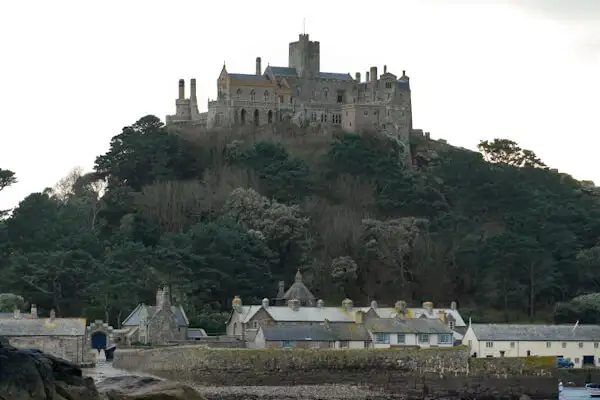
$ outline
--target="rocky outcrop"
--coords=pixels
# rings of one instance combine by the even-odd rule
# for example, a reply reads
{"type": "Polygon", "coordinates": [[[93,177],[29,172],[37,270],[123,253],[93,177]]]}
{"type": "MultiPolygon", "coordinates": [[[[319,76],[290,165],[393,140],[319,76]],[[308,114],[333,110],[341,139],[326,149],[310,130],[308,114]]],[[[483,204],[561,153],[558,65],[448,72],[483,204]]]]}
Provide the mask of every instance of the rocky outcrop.
{"type": "Polygon", "coordinates": [[[105,395],[107,400],[204,400],[204,397],[199,394],[196,390],[184,384],[166,381],[150,377],[132,376],[120,376],[107,378],[97,384],[99,392],[105,395]]]}
{"type": "Polygon", "coordinates": [[[0,400],[100,400],[101,398],[94,385],[92,378],[82,377],[82,369],[66,361],[37,350],[30,350],[18,349],[10,345],[5,338],[0,337],[0,400]]]}

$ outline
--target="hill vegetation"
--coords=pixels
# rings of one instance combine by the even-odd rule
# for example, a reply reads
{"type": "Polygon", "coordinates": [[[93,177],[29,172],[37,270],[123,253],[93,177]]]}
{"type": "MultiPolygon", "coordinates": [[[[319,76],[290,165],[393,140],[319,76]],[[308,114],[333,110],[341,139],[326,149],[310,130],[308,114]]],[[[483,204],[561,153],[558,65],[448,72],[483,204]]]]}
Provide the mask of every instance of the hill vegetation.
{"type": "MultiPolygon", "coordinates": [[[[385,305],[403,299],[415,305],[427,300],[442,306],[456,300],[464,314],[478,321],[549,320],[557,302],[567,302],[575,296],[597,291],[600,280],[600,196],[592,186],[546,167],[533,152],[503,138],[479,143],[480,153],[459,149],[415,135],[411,140],[411,160],[407,159],[404,148],[382,136],[333,133],[322,129],[282,127],[251,131],[200,133],[188,132],[169,133],[157,117],[147,115],[112,138],[108,152],[97,157],[93,173],[75,170],[53,188],[27,196],[0,224],[0,292],[15,293],[44,310],[55,309],[59,315],[106,319],[115,325],[139,302],[153,303],[157,286],[170,283],[174,297],[184,305],[193,322],[212,332],[219,331],[235,294],[248,304],[276,294],[278,280],[291,281],[299,268],[316,296],[331,304],[349,296],[357,304],[367,304],[372,298],[385,305]]],[[[560,303],[562,322],[581,317],[581,309],[560,303]]],[[[14,173],[0,169],[0,190],[15,182],[14,173]]]]}

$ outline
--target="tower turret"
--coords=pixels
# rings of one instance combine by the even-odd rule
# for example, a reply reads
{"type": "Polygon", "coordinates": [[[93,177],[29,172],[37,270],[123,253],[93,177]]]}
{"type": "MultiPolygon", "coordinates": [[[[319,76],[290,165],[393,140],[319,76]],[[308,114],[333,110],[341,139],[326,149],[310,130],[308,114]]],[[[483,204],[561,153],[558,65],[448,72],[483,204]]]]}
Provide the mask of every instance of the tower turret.
{"type": "Polygon", "coordinates": [[[318,41],[310,41],[308,34],[300,34],[298,42],[291,42],[289,45],[289,59],[288,66],[296,69],[299,77],[304,78],[314,78],[320,73],[320,45],[318,41]]]}

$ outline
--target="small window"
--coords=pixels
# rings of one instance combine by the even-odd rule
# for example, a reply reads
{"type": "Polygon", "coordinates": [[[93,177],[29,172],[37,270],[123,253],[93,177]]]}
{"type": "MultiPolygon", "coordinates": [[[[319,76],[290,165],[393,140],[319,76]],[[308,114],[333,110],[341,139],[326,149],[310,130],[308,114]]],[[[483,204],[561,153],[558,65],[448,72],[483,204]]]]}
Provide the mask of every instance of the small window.
{"type": "Polygon", "coordinates": [[[290,96],[290,104],[293,104],[293,96],[290,96]]]}
{"type": "Polygon", "coordinates": [[[422,344],[429,343],[429,334],[425,333],[421,333],[419,334],[418,335],[418,342],[422,344]]]}
{"type": "Polygon", "coordinates": [[[376,343],[381,344],[389,344],[390,340],[389,334],[383,333],[379,333],[375,335],[375,337],[376,343]]]}
{"type": "Polygon", "coordinates": [[[284,103],[284,96],[279,96],[279,99],[280,103],[284,103]]]}
{"type": "Polygon", "coordinates": [[[372,342],[370,341],[365,341],[364,344],[364,348],[367,349],[372,347],[372,342]]]}
{"type": "Polygon", "coordinates": [[[281,343],[281,347],[284,348],[291,348],[295,347],[295,342],[293,341],[282,341],[281,343]]]}
{"type": "Polygon", "coordinates": [[[583,343],[581,342],[579,342],[578,346],[580,347],[578,348],[583,348],[583,343]]]}
{"type": "Polygon", "coordinates": [[[599,343],[597,342],[594,343],[594,348],[599,348],[599,343]]]}
{"type": "Polygon", "coordinates": [[[343,101],[343,93],[339,92],[341,93],[338,93],[337,98],[337,103],[342,103],[343,101]]]}
{"type": "Polygon", "coordinates": [[[364,111],[364,115],[367,116],[368,116],[368,111],[364,111]]]}
{"type": "Polygon", "coordinates": [[[452,344],[452,335],[450,334],[439,334],[438,339],[438,343],[441,344],[452,344]]]}
{"type": "Polygon", "coordinates": [[[253,320],[252,325],[254,329],[258,329],[258,321],[254,321],[253,320]]]}
{"type": "Polygon", "coordinates": [[[392,87],[392,83],[390,82],[386,82],[386,89],[391,89],[392,87]]]}
{"type": "MultiPolygon", "coordinates": [[[[449,324],[449,328],[452,330],[454,330],[455,326],[455,322],[454,321],[450,321],[449,324]]],[[[388,111],[388,117],[389,115],[389,109],[388,111]]]]}
{"type": "Polygon", "coordinates": [[[546,342],[546,348],[551,348],[551,342],[546,342]]]}
{"type": "Polygon", "coordinates": [[[562,342],[562,348],[566,348],[567,347],[567,343],[566,342],[562,342]]]}
{"type": "Polygon", "coordinates": [[[340,341],[339,343],[339,347],[342,348],[349,348],[349,341],[340,341]]]}
{"type": "Polygon", "coordinates": [[[493,342],[486,342],[486,348],[493,348],[493,342]]]}
{"type": "Polygon", "coordinates": [[[403,333],[399,333],[401,334],[397,334],[397,343],[400,344],[405,344],[406,340],[405,334],[403,333]]]}
{"type": "Polygon", "coordinates": [[[309,347],[313,349],[317,349],[320,348],[320,343],[318,342],[310,342],[309,347]]]}
{"type": "Polygon", "coordinates": [[[511,342],[510,345],[511,348],[515,348],[515,342],[511,342]]]}
{"type": "Polygon", "coordinates": [[[328,97],[328,91],[326,90],[324,90],[323,95],[324,99],[327,99],[328,97]]]}
{"type": "Polygon", "coordinates": [[[255,92],[253,89],[250,93],[251,101],[255,101],[255,92]]]}
{"type": "Polygon", "coordinates": [[[505,351],[500,351],[499,354],[500,352],[500,357],[504,357],[505,355],[505,351]]]}
{"type": "Polygon", "coordinates": [[[240,90],[239,88],[236,93],[236,96],[238,100],[240,99],[242,92],[241,88],[240,90]]]}
{"type": "Polygon", "coordinates": [[[579,358],[574,358],[574,363],[577,364],[579,363],[579,358]]]}

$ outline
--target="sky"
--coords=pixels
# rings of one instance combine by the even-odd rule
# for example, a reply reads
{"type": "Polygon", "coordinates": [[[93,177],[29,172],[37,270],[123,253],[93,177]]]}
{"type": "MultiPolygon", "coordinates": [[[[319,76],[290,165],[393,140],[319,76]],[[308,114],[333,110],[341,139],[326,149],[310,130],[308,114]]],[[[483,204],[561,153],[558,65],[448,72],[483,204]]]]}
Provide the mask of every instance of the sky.
{"type": "Polygon", "coordinates": [[[297,40],[304,26],[311,39],[320,41],[322,72],[365,73],[373,65],[399,75],[405,69],[411,80],[414,126],[458,146],[474,149],[480,141],[506,137],[535,152],[547,164],[580,179],[600,181],[600,163],[595,158],[600,141],[600,0],[382,0],[376,3],[334,0],[322,1],[309,0],[271,6],[249,1],[137,0],[92,2],[77,0],[0,1],[0,117],[0,167],[16,172],[19,183],[0,192],[0,209],[14,207],[28,194],[50,187],[76,167],[92,170],[95,158],[108,150],[110,139],[143,116],[152,114],[162,118],[175,112],[178,79],[196,78],[201,111],[206,109],[206,101],[216,97],[216,80],[224,62],[229,72],[255,73],[255,58],[261,56],[263,65],[287,66],[288,43],[297,40]]]}

